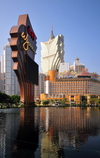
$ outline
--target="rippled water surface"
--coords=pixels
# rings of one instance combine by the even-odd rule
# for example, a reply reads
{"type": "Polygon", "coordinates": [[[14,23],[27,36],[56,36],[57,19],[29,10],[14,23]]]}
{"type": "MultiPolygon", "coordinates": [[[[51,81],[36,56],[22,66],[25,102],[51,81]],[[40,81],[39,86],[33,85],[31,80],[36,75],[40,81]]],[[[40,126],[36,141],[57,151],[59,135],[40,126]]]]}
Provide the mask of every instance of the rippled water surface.
{"type": "Polygon", "coordinates": [[[61,108],[51,107],[36,107],[34,108],[26,108],[0,109],[0,158],[100,158],[100,109],[91,107],[84,108],[74,107],[61,108]]]}

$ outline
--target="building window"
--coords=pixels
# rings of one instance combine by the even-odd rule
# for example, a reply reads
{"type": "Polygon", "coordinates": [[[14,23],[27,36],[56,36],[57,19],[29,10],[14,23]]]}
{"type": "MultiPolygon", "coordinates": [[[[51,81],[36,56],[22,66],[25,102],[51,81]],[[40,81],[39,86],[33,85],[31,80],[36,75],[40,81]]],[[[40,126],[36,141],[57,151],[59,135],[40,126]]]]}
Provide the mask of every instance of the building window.
{"type": "Polygon", "coordinates": [[[11,62],[7,60],[6,65],[7,66],[11,66],[11,62]]]}
{"type": "Polygon", "coordinates": [[[11,67],[7,67],[6,71],[9,72],[11,72],[11,67]]]}
{"type": "Polygon", "coordinates": [[[11,56],[8,55],[6,56],[7,60],[11,60],[11,56]]]}
{"type": "Polygon", "coordinates": [[[6,84],[11,84],[11,79],[6,79],[6,84]]]}
{"type": "Polygon", "coordinates": [[[6,73],[6,78],[10,78],[11,76],[11,74],[10,73],[6,73]]]}
{"type": "Polygon", "coordinates": [[[10,85],[6,85],[6,91],[10,91],[11,90],[11,86],[10,85]]]}

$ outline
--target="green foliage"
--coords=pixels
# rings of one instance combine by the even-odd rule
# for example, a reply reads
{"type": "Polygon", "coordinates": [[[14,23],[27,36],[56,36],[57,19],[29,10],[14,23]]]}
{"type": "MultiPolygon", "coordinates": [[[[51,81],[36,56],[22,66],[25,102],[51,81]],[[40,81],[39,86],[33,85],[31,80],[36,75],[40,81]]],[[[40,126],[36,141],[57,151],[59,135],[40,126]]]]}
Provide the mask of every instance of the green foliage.
{"type": "Polygon", "coordinates": [[[52,98],[49,103],[50,103],[50,105],[54,104],[55,102],[52,98]]]}
{"type": "Polygon", "coordinates": [[[82,103],[82,105],[86,105],[87,101],[88,100],[83,100],[82,103]]]}
{"type": "Polygon", "coordinates": [[[44,100],[43,103],[43,105],[48,105],[50,101],[48,100],[44,100]]]}
{"type": "Polygon", "coordinates": [[[92,104],[97,105],[99,103],[99,99],[97,98],[91,98],[90,100],[90,104],[91,104],[94,105],[92,104]]]}
{"type": "Polygon", "coordinates": [[[10,101],[10,96],[4,93],[1,93],[0,91],[0,103],[4,103],[5,102],[6,103],[10,101]]]}
{"type": "Polygon", "coordinates": [[[52,99],[49,101],[52,103],[56,102],[52,99]]]}
{"type": "Polygon", "coordinates": [[[10,95],[11,101],[11,103],[14,104],[18,104],[20,100],[20,96],[16,95],[12,95],[11,97],[10,95]]]}
{"type": "Polygon", "coordinates": [[[100,98],[98,101],[99,105],[100,103],[100,98]]]}
{"type": "Polygon", "coordinates": [[[20,100],[20,96],[16,95],[14,95],[10,96],[4,93],[0,92],[0,108],[5,108],[9,106],[11,104],[16,104],[18,108],[18,105],[20,104],[18,104],[20,100]],[[10,104],[9,105],[9,103],[10,103],[10,104]]]}
{"type": "Polygon", "coordinates": [[[61,103],[61,104],[65,105],[67,101],[67,100],[68,99],[64,98],[60,101],[61,103]]]}
{"type": "Polygon", "coordinates": [[[35,103],[37,104],[35,105],[40,105],[41,103],[40,99],[39,101],[38,99],[35,103]]]}

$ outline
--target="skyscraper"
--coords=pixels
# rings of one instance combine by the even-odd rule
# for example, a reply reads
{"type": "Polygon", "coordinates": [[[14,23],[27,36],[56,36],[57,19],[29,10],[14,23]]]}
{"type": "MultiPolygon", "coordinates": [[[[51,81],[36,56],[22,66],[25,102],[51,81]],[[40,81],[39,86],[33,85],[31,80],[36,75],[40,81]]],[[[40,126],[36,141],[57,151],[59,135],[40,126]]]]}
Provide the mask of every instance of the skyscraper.
{"type": "Polygon", "coordinates": [[[40,72],[39,73],[39,82],[38,87],[36,84],[34,87],[34,95],[35,101],[40,99],[40,94],[44,93],[44,84],[45,78],[45,74],[44,74],[40,72]]]}
{"type": "Polygon", "coordinates": [[[43,73],[47,73],[50,70],[58,70],[59,66],[61,62],[64,62],[64,36],[60,34],[61,35],[56,35],[58,36],[54,37],[53,32],[52,30],[51,33],[49,40],[46,42],[41,42],[41,67],[43,71],[43,73]]]}
{"type": "Polygon", "coordinates": [[[1,57],[1,92],[5,93],[9,95],[19,95],[19,87],[18,83],[17,78],[12,68],[13,64],[12,58],[11,57],[11,53],[12,53],[11,49],[9,45],[9,43],[5,45],[3,51],[3,55],[1,57]]]}

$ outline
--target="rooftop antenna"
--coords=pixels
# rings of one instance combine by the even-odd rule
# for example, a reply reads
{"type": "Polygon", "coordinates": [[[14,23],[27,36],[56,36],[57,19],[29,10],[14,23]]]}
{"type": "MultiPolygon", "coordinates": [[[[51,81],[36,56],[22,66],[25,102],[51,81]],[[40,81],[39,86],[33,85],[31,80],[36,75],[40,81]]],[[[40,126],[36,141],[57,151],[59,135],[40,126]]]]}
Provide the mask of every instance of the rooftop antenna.
{"type": "Polygon", "coordinates": [[[50,40],[54,39],[55,37],[53,33],[53,25],[51,28],[51,33],[49,39],[50,40]]]}
{"type": "Polygon", "coordinates": [[[53,31],[53,25],[51,28],[51,31],[53,31]]]}

